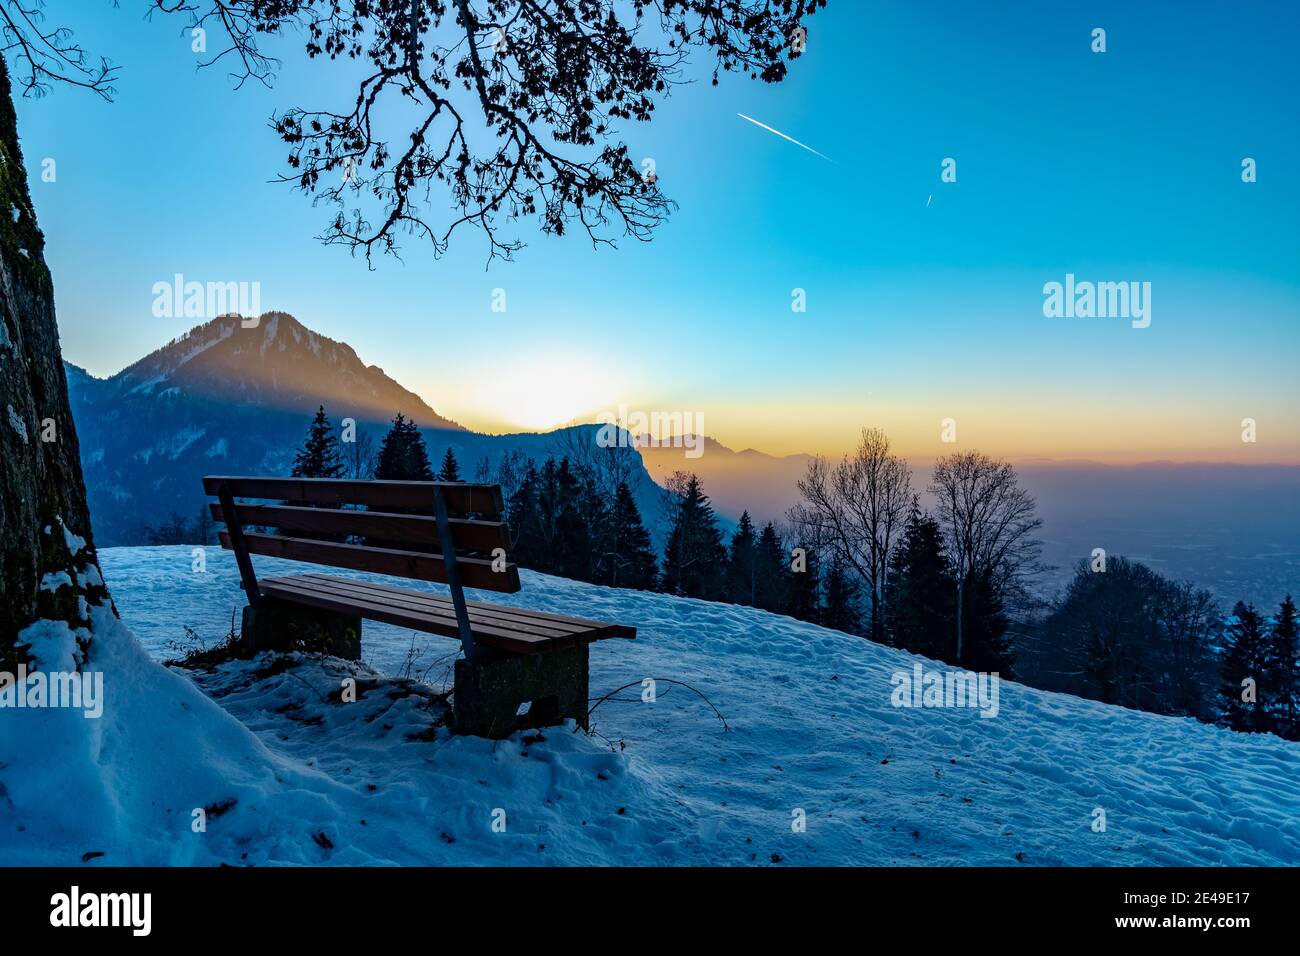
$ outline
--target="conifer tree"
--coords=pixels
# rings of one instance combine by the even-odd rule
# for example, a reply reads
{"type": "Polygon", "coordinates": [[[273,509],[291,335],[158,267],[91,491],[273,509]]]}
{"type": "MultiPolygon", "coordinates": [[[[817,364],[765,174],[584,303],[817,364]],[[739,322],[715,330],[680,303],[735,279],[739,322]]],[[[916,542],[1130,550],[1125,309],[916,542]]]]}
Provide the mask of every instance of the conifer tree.
{"type": "Polygon", "coordinates": [[[1221,676],[1222,720],[1226,726],[1239,731],[1263,732],[1272,728],[1265,691],[1270,673],[1274,671],[1269,653],[1268,638],[1262,617],[1252,605],[1244,605],[1239,602],[1234,610],[1234,621],[1227,627],[1221,676]]]}
{"type": "Polygon", "coordinates": [[[441,466],[436,478],[436,480],[446,482],[458,482],[463,480],[460,471],[458,463],[452,448],[448,447],[442,460],[441,466]]]}
{"type": "Polygon", "coordinates": [[[607,538],[610,549],[601,557],[602,582],[615,586],[643,590],[653,590],[657,582],[657,563],[649,533],[643,523],[635,501],[626,482],[619,482],[613,506],[609,511],[608,521],[611,530],[607,538]]]}
{"type": "Polygon", "coordinates": [[[891,557],[885,604],[885,632],[888,643],[914,653],[940,660],[952,660],[955,656],[955,580],[945,547],[941,528],[933,517],[920,511],[919,502],[914,498],[902,538],[891,557]]]}
{"type": "Polygon", "coordinates": [[[763,528],[755,548],[755,576],[756,584],[754,605],[760,608],[777,613],[784,613],[787,605],[789,584],[783,544],[773,524],[769,521],[763,528]]]}
{"type": "Polygon", "coordinates": [[[556,538],[555,573],[575,580],[590,581],[594,580],[593,553],[593,524],[600,524],[602,506],[592,488],[582,481],[567,457],[563,457],[556,472],[556,480],[558,491],[557,510],[555,518],[556,538]]]}
{"type": "Polygon", "coordinates": [[[746,509],[741,515],[738,526],[731,539],[728,571],[729,581],[729,600],[733,603],[741,605],[753,605],[755,601],[756,585],[755,568],[756,546],[757,540],[750,514],[746,509]]]}
{"type": "Polygon", "coordinates": [[[1290,740],[1300,740],[1300,636],[1297,619],[1297,608],[1289,593],[1279,608],[1269,635],[1269,657],[1271,665],[1267,683],[1273,703],[1272,716],[1276,733],[1290,740]]]}
{"type": "Polygon", "coordinates": [[[519,486],[511,497],[507,510],[507,521],[513,537],[511,553],[512,560],[519,566],[541,571],[541,537],[538,506],[538,495],[541,478],[535,462],[529,460],[525,468],[519,486]]]}
{"type": "Polygon", "coordinates": [[[391,428],[382,441],[373,475],[378,480],[400,480],[433,481],[433,473],[424,440],[416,424],[399,412],[393,420],[391,428]]]}
{"type": "MultiPolygon", "coordinates": [[[[338,439],[323,407],[319,406],[311,423],[308,434],[300,450],[296,453],[290,477],[299,478],[320,478],[331,479],[341,477],[346,469],[340,454],[338,439]]],[[[275,532],[282,536],[311,538],[321,540],[343,540],[340,534],[282,530],[275,532]]],[[[301,507],[310,505],[307,501],[287,500],[282,504],[301,507]]],[[[339,505],[321,504],[315,506],[338,509],[339,505]]]]}
{"type": "Polygon", "coordinates": [[[616,496],[616,486],[607,486],[600,483],[596,470],[583,462],[570,461],[570,466],[577,488],[574,511],[584,528],[586,554],[576,555],[581,565],[580,579],[597,583],[609,583],[610,565],[608,558],[614,550],[618,532],[613,523],[613,512],[616,496]]]}
{"type": "Polygon", "coordinates": [[[796,568],[791,554],[786,554],[789,583],[789,593],[786,612],[792,617],[813,623],[821,623],[821,588],[820,559],[817,550],[810,546],[802,543],[795,546],[804,553],[800,568],[796,568]]]}
{"type": "Polygon", "coordinates": [[[727,551],[716,523],[716,516],[697,476],[690,475],[677,501],[671,529],[665,550],[662,579],[663,590],[671,594],[715,600],[724,599],[727,592],[726,583],[727,551]]]}
{"type": "Polygon", "coordinates": [[[826,627],[857,635],[862,633],[861,598],[860,586],[845,561],[838,555],[834,555],[826,572],[823,604],[821,612],[821,624],[826,627]]]}
{"type": "Polygon", "coordinates": [[[559,536],[558,531],[558,519],[562,504],[562,495],[558,474],[558,465],[554,458],[548,458],[539,469],[534,495],[535,562],[535,569],[545,573],[558,573],[559,566],[558,557],[559,536]]]}
{"type": "Polygon", "coordinates": [[[961,661],[953,661],[973,671],[998,674],[1004,679],[1013,679],[1016,655],[1008,631],[1010,623],[1000,590],[994,585],[992,572],[984,571],[975,575],[972,579],[964,606],[965,622],[965,645],[961,661]]]}
{"type": "Polygon", "coordinates": [[[517,497],[516,520],[511,523],[517,534],[516,558],[518,562],[541,572],[586,581],[593,580],[593,541],[589,513],[592,506],[587,488],[577,475],[566,456],[561,462],[549,457],[539,470],[530,465],[517,497]]]}
{"type": "Polygon", "coordinates": [[[302,447],[296,454],[291,474],[294,478],[339,478],[345,469],[339,453],[338,440],[322,406],[319,406],[302,447]]]}

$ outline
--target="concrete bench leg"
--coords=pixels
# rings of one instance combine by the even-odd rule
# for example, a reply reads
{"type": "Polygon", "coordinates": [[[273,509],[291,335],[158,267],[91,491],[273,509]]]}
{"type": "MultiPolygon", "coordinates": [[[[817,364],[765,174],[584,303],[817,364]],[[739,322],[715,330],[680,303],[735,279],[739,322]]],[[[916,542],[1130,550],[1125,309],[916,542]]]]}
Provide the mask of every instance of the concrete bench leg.
{"type": "Polygon", "coordinates": [[[453,705],[454,728],[457,733],[502,739],[518,730],[555,725],[570,717],[585,729],[588,704],[588,647],[584,646],[529,655],[494,655],[474,660],[456,660],[453,705]],[[518,713],[524,704],[530,705],[526,713],[518,713]]]}
{"type": "Polygon", "coordinates": [[[299,650],[327,654],[349,660],[359,660],[362,626],[360,617],[292,603],[264,599],[257,608],[249,606],[244,609],[241,639],[252,652],[264,650],[288,651],[299,650]]]}

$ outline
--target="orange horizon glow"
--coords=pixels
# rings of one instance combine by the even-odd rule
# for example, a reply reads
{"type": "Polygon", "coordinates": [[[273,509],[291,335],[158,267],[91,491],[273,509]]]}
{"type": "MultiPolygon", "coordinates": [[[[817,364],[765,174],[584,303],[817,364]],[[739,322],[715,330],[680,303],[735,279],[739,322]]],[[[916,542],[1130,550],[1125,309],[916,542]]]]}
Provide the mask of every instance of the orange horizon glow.
{"type": "MultiPolygon", "coordinates": [[[[939,426],[937,420],[932,430],[935,437],[923,436],[917,428],[884,429],[891,439],[895,453],[914,462],[931,462],[952,452],[976,450],[1017,463],[1071,464],[1086,463],[1119,466],[1159,464],[1210,464],[1300,466],[1300,442],[1266,442],[1262,437],[1252,444],[1242,442],[1194,443],[1175,440],[1157,443],[1138,443],[1109,448],[1097,441],[1067,446],[1059,441],[1027,444],[1022,436],[1004,435],[987,425],[976,432],[977,437],[965,438],[959,423],[957,442],[945,443],[938,440],[939,426]]],[[[862,427],[874,427],[869,424],[850,428],[822,427],[804,429],[799,435],[707,428],[704,435],[735,452],[754,451],[775,457],[823,455],[835,461],[855,448],[862,427]]],[[[582,416],[543,427],[465,412],[453,418],[469,429],[486,434],[549,433],[574,425],[599,424],[596,416],[582,416]]]]}
{"type": "MultiPolygon", "coordinates": [[[[838,458],[855,448],[863,427],[881,427],[891,439],[895,452],[911,461],[928,462],[956,451],[973,449],[1016,462],[1090,462],[1119,466],[1167,462],[1179,464],[1300,465],[1300,437],[1290,427],[1288,416],[1279,408],[1261,408],[1258,417],[1218,410],[1167,407],[1120,411],[1114,408],[1068,409],[1046,399],[1031,409],[985,402],[967,412],[945,411],[939,403],[918,403],[913,405],[810,403],[797,409],[787,406],[700,407],[704,435],[737,452],[751,449],[777,457],[808,454],[838,458]],[[1242,418],[1256,417],[1255,442],[1242,441],[1242,418]],[[956,420],[956,442],[942,442],[943,420],[956,420]]],[[[554,431],[569,425],[595,423],[619,407],[616,401],[606,407],[542,425],[468,407],[448,407],[455,419],[468,428],[493,434],[554,431]]],[[[631,409],[690,409],[689,403],[662,401],[657,404],[626,402],[631,409]]]]}

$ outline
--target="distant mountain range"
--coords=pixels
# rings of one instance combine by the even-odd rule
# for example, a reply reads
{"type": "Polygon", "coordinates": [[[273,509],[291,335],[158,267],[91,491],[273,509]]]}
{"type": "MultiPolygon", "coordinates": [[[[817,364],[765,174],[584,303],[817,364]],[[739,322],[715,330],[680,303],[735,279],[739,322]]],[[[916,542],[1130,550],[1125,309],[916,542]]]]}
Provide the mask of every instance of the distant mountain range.
{"type": "MultiPolygon", "coordinates": [[[[199,478],[212,473],[287,475],[317,406],[323,404],[335,425],[345,416],[357,420],[359,433],[369,432],[375,451],[393,416],[400,412],[421,426],[435,469],[448,446],[454,450],[466,480],[472,480],[481,462],[494,470],[504,454],[517,450],[538,460],[594,440],[594,426],[579,426],[546,434],[482,435],[438,414],[425,401],[372,365],[365,365],[350,346],[315,333],[287,313],[267,313],[255,327],[245,327],[237,315],[218,318],[197,327],[107,379],[97,379],[73,364],[65,363],[97,544],[106,546],[141,542],[147,527],[164,523],[172,513],[193,521],[205,502],[199,478]]],[[[663,540],[663,493],[638,461],[629,484],[657,543],[663,540]]]]}
{"type": "Polygon", "coordinates": [[[760,525],[770,520],[780,525],[784,520],[786,511],[799,500],[796,483],[804,474],[813,456],[806,454],[776,456],[752,449],[736,451],[707,436],[702,439],[695,457],[689,457],[685,449],[664,444],[655,445],[643,436],[637,444],[650,476],[661,485],[676,471],[696,473],[720,515],[735,519],[745,510],[760,525]]]}

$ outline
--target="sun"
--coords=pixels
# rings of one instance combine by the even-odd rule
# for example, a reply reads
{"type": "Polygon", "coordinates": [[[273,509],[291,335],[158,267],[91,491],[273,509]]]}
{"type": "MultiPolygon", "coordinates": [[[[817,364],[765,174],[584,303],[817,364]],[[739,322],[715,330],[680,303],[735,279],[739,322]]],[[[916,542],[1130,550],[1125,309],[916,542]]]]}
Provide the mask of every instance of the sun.
{"type": "Polygon", "coordinates": [[[600,362],[550,356],[524,362],[515,362],[502,369],[498,378],[479,392],[475,404],[482,414],[506,425],[529,431],[546,431],[577,421],[590,421],[601,412],[616,407],[617,390],[600,362]]]}

